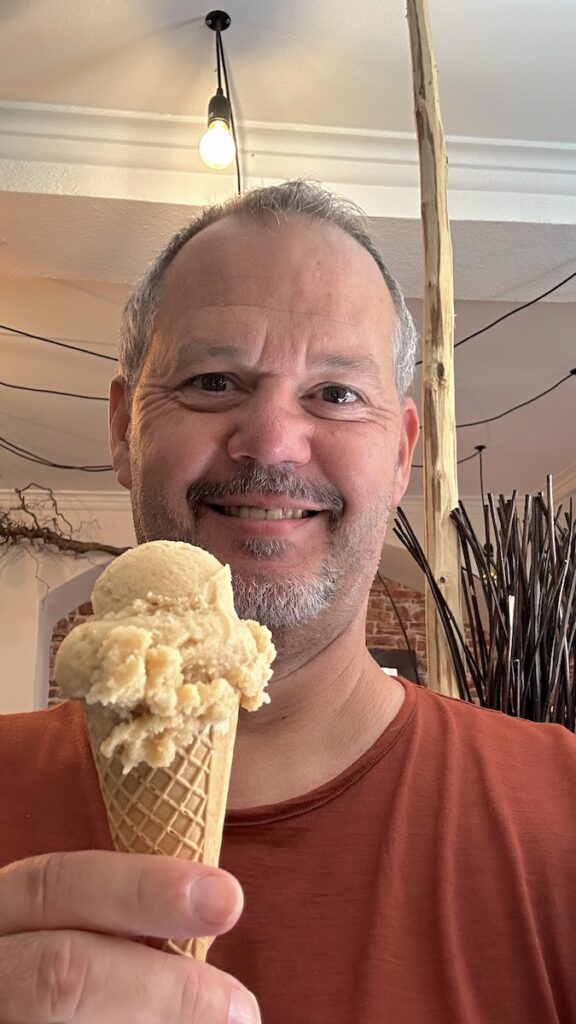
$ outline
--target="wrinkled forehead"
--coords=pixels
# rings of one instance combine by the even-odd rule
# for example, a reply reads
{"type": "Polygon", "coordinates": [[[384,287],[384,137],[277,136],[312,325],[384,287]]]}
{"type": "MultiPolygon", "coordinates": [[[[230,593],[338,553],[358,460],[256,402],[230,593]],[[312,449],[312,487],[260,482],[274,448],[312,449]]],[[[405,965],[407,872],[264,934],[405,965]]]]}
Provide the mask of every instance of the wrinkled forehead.
{"type": "Polygon", "coordinates": [[[155,334],[161,337],[164,356],[194,328],[204,337],[206,330],[230,329],[230,322],[249,322],[261,315],[290,318],[292,324],[298,316],[314,323],[318,329],[344,334],[348,331],[361,335],[377,334],[384,349],[393,336],[395,314],[391,297],[379,268],[372,256],[354,239],[336,226],[313,222],[304,216],[294,216],[280,222],[272,216],[261,222],[233,216],[217,222],[190,239],[168,267],[163,281],[155,334]]]}
{"type": "Polygon", "coordinates": [[[286,297],[294,307],[316,312],[324,308],[327,314],[338,311],[342,318],[368,305],[388,312],[393,302],[375,259],[358,242],[337,226],[316,222],[299,214],[280,221],[270,215],[263,221],[233,216],[227,217],[204,229],[186,243],[166,271],[163,287],[164,296],[169,300],[177,293],[186,295],[186,304],[191,309],[211,302],[249,302],[267,296],[286,297]]]}

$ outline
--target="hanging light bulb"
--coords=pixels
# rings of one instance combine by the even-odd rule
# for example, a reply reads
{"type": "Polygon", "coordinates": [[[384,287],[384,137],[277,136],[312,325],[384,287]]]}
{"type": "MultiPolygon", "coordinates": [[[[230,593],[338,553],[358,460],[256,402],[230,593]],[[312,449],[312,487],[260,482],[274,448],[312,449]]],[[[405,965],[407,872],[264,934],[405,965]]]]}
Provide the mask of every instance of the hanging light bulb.
{"type": "Polygon", "coordinates": [[[216,34],[216,53],[217,91],[210,101],[208,111],[208,126],[199,143],[200,157],[208,167],[219,170],[228,167],[236,158],[236,148],[231,107],[229,96],[224,94],[222,86],[222,66],[228,93],[228,81],[221,34],[230,24],[231,18],[225,11],[215,10],[206,15],[205,22],[216,34]]]}
{"type": "Polygon", "coordinates": [[[236,146],[231,132],[230,121],[230,103],[219,86],[217,92],[210,101],[208,113],[208,127],[201,139],[199,145],[199,150],[201,158],[208,167],[215,169],[223,169],[232,163],[236,154],[236,146]]]}

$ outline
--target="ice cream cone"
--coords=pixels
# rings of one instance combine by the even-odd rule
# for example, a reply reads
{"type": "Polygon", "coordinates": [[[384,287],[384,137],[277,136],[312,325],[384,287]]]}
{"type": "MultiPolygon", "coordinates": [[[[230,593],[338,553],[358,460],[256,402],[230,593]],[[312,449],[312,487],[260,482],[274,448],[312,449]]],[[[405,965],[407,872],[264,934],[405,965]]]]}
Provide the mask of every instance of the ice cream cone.
{"type": "MultiPolygon", "coordinates": [[[[185,543],[158,540],[131,549],[105,567],[92,592],[93,617],[75,628],[64,640],[56,656],[55,677],[68,697],[82,700],[113,842],[118,851],[160,854],[214,866],[218,864],[239,706],[253,712],[269,701],[266,689],[275,652],[269,629],[251,620],[241,620],[234,609],[231,569],[204,550],[185,543]]],[[[207,939],[167,939],[166,949],[205,960],[207,939]]]]}
{"type": "MultiPolygon", "coordinates": [[[[201,863],[217,866],[219,858],[237,721],[237,713],[231,717],[228,730],[223,733],[213,726],[205,726],[186,750],[178,753],[169,768],[157,768],[141,763],[123,775],[123,764],[117,751],[110,759],[101,753],[100,746],[118,720],[112,710],[97,704],[86,707],[89,735],[113,842],[116,849],[122,852],[151,853],[185,858],[201,863]]],[[[203,938],[166,940],[165,949],[205,961],[209,942],[203,938]]]]}

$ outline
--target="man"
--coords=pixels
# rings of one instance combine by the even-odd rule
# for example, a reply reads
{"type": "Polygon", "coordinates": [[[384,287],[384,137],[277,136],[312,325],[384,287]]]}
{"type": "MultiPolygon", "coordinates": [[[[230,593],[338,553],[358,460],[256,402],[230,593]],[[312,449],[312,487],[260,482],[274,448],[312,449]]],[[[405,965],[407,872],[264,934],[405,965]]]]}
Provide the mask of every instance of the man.
{"type": "Polygon", "coordinates": [[[201,545],[232,566],[238,611],[270,625],[278,651],[268,707],[240,722],[221,863],[231,874],[168,860],[113,854],[79,712],[73,704],[5,725],[4,764],[19,788],[0,818],[0,849],[8,866],[0,876],[0,1024],[125,1024],[257,1022],[256,994],[264,1024],[546,1024],[576,1021],[576,997],[571,968],[576,931],[574,787],[576,780],[576,740],[560,727],[518,723],[384,676],[365,650],[364,623],[368,591],[378,563],[389,513],[404,494],[419,427],[413,402],[405,395],[414,363],[414,330],[400,294],[354,212],[315,186],[289,182],[209,211],[171,242],[126,308],[119,373],[111,388],[111,447],[118,480],[131,491],[137,540],[178,539],[201,545]],[[188,962],[153,948],[155,939],[226,932],[212,947],[209,965],[188,962]],[[22,743],[36,745],[46,780],[41,802],[23,764],[22,743]]]}

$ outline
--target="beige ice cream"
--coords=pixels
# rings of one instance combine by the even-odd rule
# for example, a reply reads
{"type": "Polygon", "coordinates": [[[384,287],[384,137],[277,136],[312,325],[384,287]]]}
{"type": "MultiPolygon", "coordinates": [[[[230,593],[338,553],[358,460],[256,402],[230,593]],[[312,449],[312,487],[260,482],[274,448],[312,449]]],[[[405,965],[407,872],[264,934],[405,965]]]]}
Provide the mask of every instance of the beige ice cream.
{"type": "MultiPolygon", "coordinates": [[[[89,737],[114,847],[120,851],[177,856],[216,866],[219,860],[239,706],[253,711],[269,700],[265,690],[275,652],[268,629],[254,622],[239,620],[234,608],[230,569],[199,548],[182,543],[159,541],[135,547],[112,562],[97,580],[92,597],[94,617],[72,631],[62,644],[56,658],[55,675],[62,690],[70,697],[83,699],[89,737]]],[[[206,957],[208,942],[203,938],[165,940],[165,949],[201,959],[206,957]]]]}
{"type": "Polygon", "coordinates": [[[156,541],[132,549],[114,560],[97,580],[92,597],[94,618],[72,630],[58,651],[55,668],[56,681],[67,696],[84,700],[88,710],[95,704],[107,709],[110,731],[99,747],[105,757],[119,756],[125,773],[141,762],[153,767],[169,767],[178,751],[184,751],[202,730],[214,725],[216,732],[226,732],[239,707],[254,711],[270,699],[265,691],[275,653],[269,630],[255,622],[239,620],[234,608],[230,569],[207,552],[182,542],[156,541]]]}

